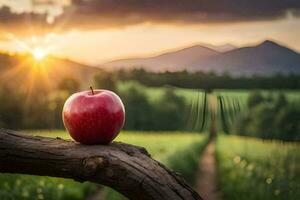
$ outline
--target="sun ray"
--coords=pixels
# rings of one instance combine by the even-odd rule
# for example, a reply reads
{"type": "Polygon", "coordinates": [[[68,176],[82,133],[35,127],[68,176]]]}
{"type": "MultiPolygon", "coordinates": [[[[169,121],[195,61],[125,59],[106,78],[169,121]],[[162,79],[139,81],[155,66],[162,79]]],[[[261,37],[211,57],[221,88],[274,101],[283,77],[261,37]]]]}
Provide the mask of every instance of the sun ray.
{"type": "Polygon", "coordinates": [[[30,63],[30,59],[29,58],[25,58],[23,62],[21,62],[15,66],[8,70],[2,74],[1,74],[0,78],[4,81],[8,81],[12,79],[16,76],[17,76],[22,73],[22,70],[26,70],[26,69],[30,63]]]}
{"type": "Polygon", "coordinates": [[[26,101],[27,103],[31,102],[36,98],[35,94],[37,93],[41,93],[41,96],[49,90],[50,86],[50,79],[48,75],[47,66],[48,65],[44,62],[33,62],[32,65],[31,69],[29,72],[27,78],[26,76],[26,81],[27,83],[25,89],[26,97],[26,101]]]}
{"type": "Polygon", "coordinates": [[[20,80],[15,82],[13,87],[20,89],[25,95],[25,103],[34,101],[36,97],[37,99],[36,93],[47,92],[51,86],[51,83],[48,70],[51,70],[51,66],[53,63],[49,62],[48,55],[53,45],[47,45],[38,40],[33,44],[37,46],[32,46],[24,41],[17,38],[14,35],[8,34],[7,37],[14,42],[20,50],[25,53],[19,54],[15,54],[13,61],[13,63],[9,69],[2,74],[0,74],[0,78],[3,83],[13,80],[20,80]]]}

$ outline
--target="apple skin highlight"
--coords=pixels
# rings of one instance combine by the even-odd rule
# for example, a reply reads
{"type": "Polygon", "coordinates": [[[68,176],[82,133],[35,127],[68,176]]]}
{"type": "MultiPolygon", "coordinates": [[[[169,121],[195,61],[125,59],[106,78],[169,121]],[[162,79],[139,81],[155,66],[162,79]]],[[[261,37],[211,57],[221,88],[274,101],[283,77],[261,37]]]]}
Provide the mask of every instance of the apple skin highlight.
{"type": "Polygon", "coordinates": [[[124,106],[120,98],[114,93],[110,91],[106,90],[93,90],[89,91],[85,91],[73,94],[69,97],[65,103],[62,114],[64,126],[68,131],[71,136],[74,140],[83,144],[107,144],[111,142],[118,134],[123,127],[125,122],[125,111],[124,106]]]}

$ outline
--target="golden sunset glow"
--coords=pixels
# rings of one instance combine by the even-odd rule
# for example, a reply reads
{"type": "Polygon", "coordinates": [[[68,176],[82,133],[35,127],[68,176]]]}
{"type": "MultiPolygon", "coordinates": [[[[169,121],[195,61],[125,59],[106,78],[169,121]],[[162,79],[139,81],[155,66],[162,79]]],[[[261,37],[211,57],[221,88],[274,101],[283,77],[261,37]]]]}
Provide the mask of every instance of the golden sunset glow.
{"type": "Polygon", "coordinates": [[[240,8],[225,6],[218,6],[209,1],[204,4],[213,9],[207,10],[201,5],[193,1],[185,1],[185,6],[178,6],[177,1],[173,3],[161,3],[161,9],[153,10],[154,14],[148,11],[152,6],[141,3],[134,6],[130,3],[124,3],[124,8],[129,11],[121,17],[116,12],[115,1],[109,1],[105,7],[100,1],[85,1],[81,4],[68,0],[33,1],[21,0],[19,1],[0,1],[0,9],[2,5],[4,19],[11,19],[10,23],[0,23],[0,50],[11,52],[31,53],[36,61],[41,61],[49,54],[91,65],[100,65],[109,61],[126,58],[152,56],[202,43],[217,45],[231,44],[237,47],[255,45],[267,39],[272,40],[298,51],[300,50],[300,41],[298,35],[300,34],[299,17],[291,12],[287,15],[281,14],[287,12],[286,7],[278,7],[261,12],[260,4],[255,1],[249,2],[250,7],[254,9],[253,15],[246,16],[240,15],[240,8]],[[207,13],[207,18],[197,17],[202,13],[207,13]],[[170,11],[171,18],[164,12],[165,8],[170,11]],[[25,13],[32,13],[31,21],[25,13]],[[130,13],[137,13],[133,19],[130,13]],[[266,13],[258,16],[254,13],[266,13]],[[81,15],[82,10],[88,15],[81,15]],[[194,8],[190,10],[185,8],[194,8]]]}
{"type": "Polygon", "coordinates": [[[46,50],[45,50],[41,48],[35,48],[34,50],[33,48],[32,54],[35,60],[39,61],[43,59],[47,56],[47,54],[46,50]]]}

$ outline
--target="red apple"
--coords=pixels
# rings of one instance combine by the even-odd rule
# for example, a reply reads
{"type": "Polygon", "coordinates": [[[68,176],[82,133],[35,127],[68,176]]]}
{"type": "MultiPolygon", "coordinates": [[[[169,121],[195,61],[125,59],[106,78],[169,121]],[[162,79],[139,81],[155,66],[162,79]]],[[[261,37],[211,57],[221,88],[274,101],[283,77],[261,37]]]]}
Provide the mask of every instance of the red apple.
{"type": "Polygon", "coordinates": [[[124,106],[121,100],[114,92],[106,90],[93,90],[91,87],[91,91],[85,91],[73,94],[66,101],[64,106],[62,115],[64,124],[71,136],[74,140],[83,144],[106,144],[112,141],[116,137],[123,126],[125,121],[125,113],[124,106]]]}

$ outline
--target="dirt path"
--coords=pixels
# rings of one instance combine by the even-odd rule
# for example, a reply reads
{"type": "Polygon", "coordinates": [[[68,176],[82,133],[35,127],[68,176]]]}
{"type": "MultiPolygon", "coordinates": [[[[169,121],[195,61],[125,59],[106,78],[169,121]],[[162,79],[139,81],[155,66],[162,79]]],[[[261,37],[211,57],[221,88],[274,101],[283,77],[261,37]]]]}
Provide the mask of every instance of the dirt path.
{"type": "Polygon", "coordinates": [[[205,200],[221,200],[219,192],[220,193],[217,186],[217,173],[216,169],[215,150],[215,142],[211,141],[208,145],[204,151],[201,159],[199,163],[197,178],[197,184],[196,189],[199,193],[204,199],[205,200]]]}

